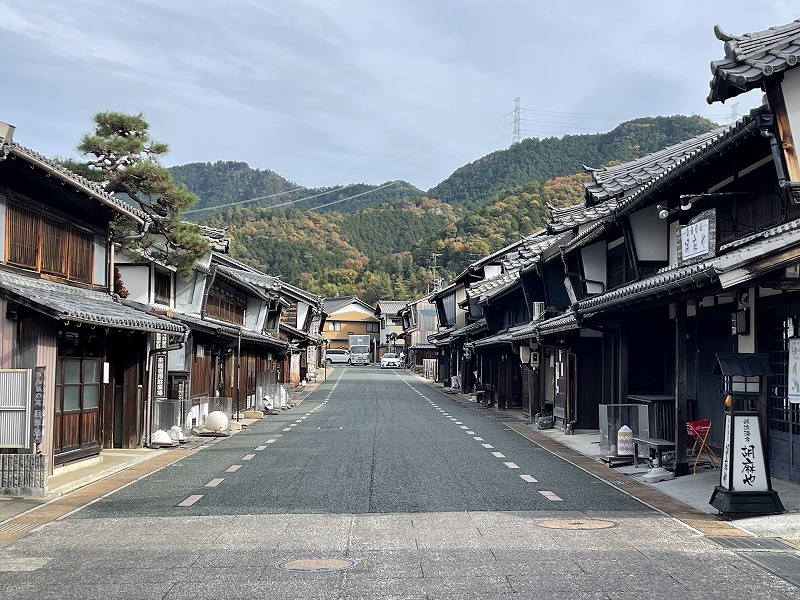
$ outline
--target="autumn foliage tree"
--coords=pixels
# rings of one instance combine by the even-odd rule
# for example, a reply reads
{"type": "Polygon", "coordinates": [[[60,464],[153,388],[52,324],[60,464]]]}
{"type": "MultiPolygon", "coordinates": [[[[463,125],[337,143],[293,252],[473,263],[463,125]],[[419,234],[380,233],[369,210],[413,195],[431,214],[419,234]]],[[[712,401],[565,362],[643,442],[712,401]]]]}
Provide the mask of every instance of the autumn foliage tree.
{"type": "Polygon", "coordinates": [[[108,193],[124,196],[128,202],[148,215],[150,222],[148,230],[142,236],[130,219],[118,217],[112,227],[116,239],[120,240],[123,253],[136,255],[144,253],[148,258],[176,268],[181,275],[188,276],[196,263],[208,250],[208,242],[198,225],[183,220],[180,214],[199,199],[185,187],[176,183],[167,169],[158,161],[169,152],[167,144],[151,140],[149,126],[142,114],[134,115],[116,112],[100,112],[93,117],[94,129],[91,133],[85,134],[76,149],[86,158],[85,162],[65,161],[67,167],[90,180],[100,183],[108,193]]]}

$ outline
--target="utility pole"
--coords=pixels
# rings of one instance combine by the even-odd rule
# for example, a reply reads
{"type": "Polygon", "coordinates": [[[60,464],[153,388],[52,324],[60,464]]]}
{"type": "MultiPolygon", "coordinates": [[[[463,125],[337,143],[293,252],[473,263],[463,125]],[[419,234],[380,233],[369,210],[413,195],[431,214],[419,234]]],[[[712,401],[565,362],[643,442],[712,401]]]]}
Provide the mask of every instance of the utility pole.
{"type": "Polygon", "coordinates": [[[437,278],[436,272],[437,266],[437,257],[441,257],[443,253],[432,253],[431,255],[433,262],[432,268],[433,276],[433,291],[437,291],[439,288],[439,282],[437,278]]]}
{"type": "Polygon", "coordinates": [[[520,96],[515,99],[515,104],[513,124],[512,135],[512,145],[521,142],[521,130],[520,123],[521,125],[520,110],[520,96]]]}

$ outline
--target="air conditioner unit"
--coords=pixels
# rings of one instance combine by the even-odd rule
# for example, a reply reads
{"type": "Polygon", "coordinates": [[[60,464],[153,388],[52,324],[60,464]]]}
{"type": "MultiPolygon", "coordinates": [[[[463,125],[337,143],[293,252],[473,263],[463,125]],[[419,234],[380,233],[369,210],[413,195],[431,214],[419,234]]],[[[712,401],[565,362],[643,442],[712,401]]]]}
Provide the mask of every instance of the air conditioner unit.
{"type": "Polygon", "coordinates": [[[545,302],[532,302],[532,320],[536,321],[540,319],[543,315],[545,311],[545,302]]]}

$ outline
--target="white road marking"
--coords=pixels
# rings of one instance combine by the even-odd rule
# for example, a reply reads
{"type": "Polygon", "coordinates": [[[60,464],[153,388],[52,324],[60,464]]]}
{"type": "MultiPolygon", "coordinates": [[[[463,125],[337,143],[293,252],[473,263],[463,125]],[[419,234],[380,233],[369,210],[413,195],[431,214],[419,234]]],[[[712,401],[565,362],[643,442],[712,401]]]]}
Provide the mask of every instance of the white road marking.
{"type": "Polygon", "coordinates": [[[486,443],[482,444],[483,447],[489,449],[494,448],[494,446],[490,444],[486,443]]]}
{"type": "Polygon", "coordinates": [[[563,501],[562,498],[561,498],[554,493],[550,491],[540,491],[541,494],[548,499],[552,501],[563,501]]]}
{"type": "Polygon", "coordinates": [[[516,463],[512,462],[505,462],[504,465],[511,469],[518,469],[520,468],[516,463]]]}
{"type": "Polygon", "coordinates": [[[455,421],[455,424],[460,425],[464,424],[463,423],[459,421],[455,421]]]}
{"type": "Polygon", "coordinates": [[[225,472],[229,472],[230,473],[238,471],[242,466],[243,465],[233,465],[227,469],[226,470],[225,472]]]}
{"type": "Polygon", "coordinates": [[[278,438],[270,438],[272,439],[268,439],[265,443],[267,444],[271,444],[278,440],[276,439],[278,438]]]}
{"type": "Polygon", "coordinates": [[[243,455],[242,460],[250,460],[254,458],[256,456],[253,454],[248,454],[244,456],[243,455]]]}
{"type": "Polygon", "coordinates": [[[201,499],[204,495],[191,495],[176,506],[181,507],[187,507],[192,505],[201,499]]]}
{"type": "Polygon", "coordinates": [[[468,426],[462,425],[461,424],[460,429],[464,430],[468,430],[469,428],[468,426]]]}
{"type": "Polygon", "coordinates": [[[217,478],[210,480],[206,485],[205,483],[205,487],[216,487],[225,480],[223,479],[225,478],[217,478]]]}
{"type": "Polygon", "coordinates": [[[255,448],[256,451],[261,451],[265,449],[266,449],[267,446],[266,445],[262,445],[255,448]]]}
{"type": "Polygon", "coordinates": [[[539,481],[530,475],[524,474],[520,474],[519,477],[523,479],[525,481],[529,483],[536,483],[539,481]]]}
{"type": "Polygon", "coordinates": [[[466,433],[470,435],[474,435],[475,433],[474,431],[468,430],[464,433],[466,433]]]}
{"type": "Polygon", "coordinates": [[[497,458],[504,458],[505,456],[503,453],[496,451],[491,454],[497,458]]]}
{"type": "Polygon", "coordinates": [[[285,428],[281,431],[291,431],[291,428],[285,428]]]}
{"type": "Polygon", "coordinates": [[[484,441],[484,438],[483,438],[479,436],[475,436],[473,439],[477,441],[484,441]]]}

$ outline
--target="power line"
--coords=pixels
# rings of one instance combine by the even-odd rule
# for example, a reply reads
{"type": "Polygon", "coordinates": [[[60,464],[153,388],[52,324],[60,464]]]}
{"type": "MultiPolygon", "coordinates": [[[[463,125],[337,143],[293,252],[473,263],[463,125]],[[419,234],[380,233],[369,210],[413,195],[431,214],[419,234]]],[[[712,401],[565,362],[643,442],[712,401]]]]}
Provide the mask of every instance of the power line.
{"type": "MultiPolygon", "coordinates": [[[[306,189],[302,187],[298,187],[291,190],[234,202],[222,205],[218,205],[183,211],[183,215],[197,212],[221,209],[237,206],[265,199],[271,198],[306,189]]],[[[286,206],[306,200],[312,199],[329,194],[351,188],[362,184],[356,183],[319,193],[314,195],[303,197],[298,199],[275,205],[264,208],[276,208],[286,206]]]]}

